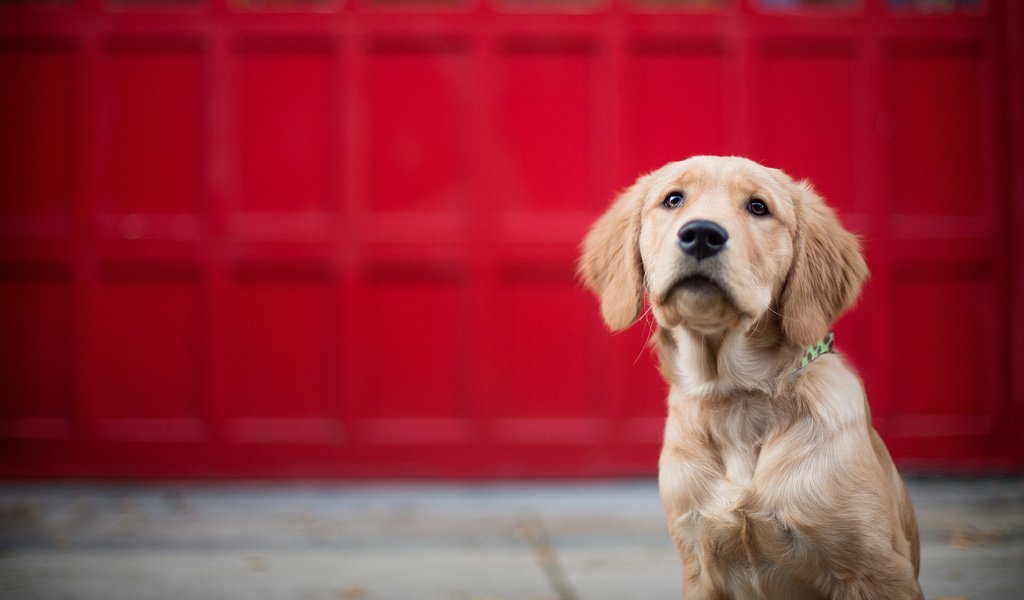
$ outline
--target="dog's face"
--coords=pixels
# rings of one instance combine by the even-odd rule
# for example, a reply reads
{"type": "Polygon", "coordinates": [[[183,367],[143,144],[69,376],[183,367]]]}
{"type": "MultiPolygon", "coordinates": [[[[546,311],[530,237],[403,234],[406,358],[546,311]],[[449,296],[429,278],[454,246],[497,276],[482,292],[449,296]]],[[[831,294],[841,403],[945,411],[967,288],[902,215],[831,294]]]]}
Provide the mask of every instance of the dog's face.
{"type": "Polygon", "coordinates": [[[656,318],[663,326],[685,325],[701,333],[714,333],[737,324],[744,319],[755,319],[768,310],[781,285],[792,261],[795,220],[793,201],[768,170],[740,160],[721,161],[699,158],[666,166],[652,175],[640,200],[640,223],[638,244],[648,292],[656,318]]]}
{"type": "Polygon", "coordinates": [[[638,317],[646,291],[656,318],[662,327],[684,327],[701,334],[713,334],[753,324],[769,310],[780,313],[784,333],[798,344],[809,344],[824,334],[833,320],[854,301],[867,272],[855,237],[841,227],[835,216],[807,184],[796,184],[785,174],[741,158],[697,157],[668,165],[637,180],[598,221],[586,239],[580,265],[581,278],[601,297],[603,317],[612,329],[623,329],[638,317]]]}

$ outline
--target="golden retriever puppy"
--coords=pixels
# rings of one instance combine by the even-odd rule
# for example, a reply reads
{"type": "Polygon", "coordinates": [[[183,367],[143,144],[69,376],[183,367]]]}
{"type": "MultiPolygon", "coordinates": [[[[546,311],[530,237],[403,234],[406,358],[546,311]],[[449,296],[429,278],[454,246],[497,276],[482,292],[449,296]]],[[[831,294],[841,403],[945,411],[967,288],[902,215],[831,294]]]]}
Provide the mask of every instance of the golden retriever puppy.
{"type": "Polygon", "coordinates": [[[873,426],[861,381],[841,357],[831,352],[831,323],[853,304],[868,273],[859,245],[807,182],[796,183],[783,172],[737,157],[697,157],[669,164],[636,180],[597,221],[585,239],[579,264],[580,279],[599,296],[602,317],[611,330],[623,330],[641,317],[647,297],[656,325],[653,341],[659,353],[661,371],[670,386],[667,420],[659,466],[659,486],[670,534],[682,562],[686,598],[813,598],[858,599],[923,598],[918,582],[919,544],[915,515],[903,483],[873,426]]]}

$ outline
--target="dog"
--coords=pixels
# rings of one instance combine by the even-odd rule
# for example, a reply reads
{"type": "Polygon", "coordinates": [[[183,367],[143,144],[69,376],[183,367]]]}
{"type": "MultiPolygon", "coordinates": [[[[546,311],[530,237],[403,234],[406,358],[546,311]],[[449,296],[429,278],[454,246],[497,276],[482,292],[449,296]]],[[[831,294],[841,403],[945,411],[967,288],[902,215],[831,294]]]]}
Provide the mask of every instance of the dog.
{"type": "Polygon", "coordinates": [[[831,323],[854,304],[869,273],[858,242],[809,184],[744,158],[700,156],[672,163],[643,176],[617,198],[586,235],[578,265],[579,278],[597,295],[603,320],[613,332],[627,328],[649,311],[661,373],[669,385],[668,412],[659,464],[659,487],[671,538],[681,560],[686,600],[766,598],[898,599],[923,597],[919,584],[919,536],[911,498],[872,422],[861,379],[832,348],[831,323]]]}

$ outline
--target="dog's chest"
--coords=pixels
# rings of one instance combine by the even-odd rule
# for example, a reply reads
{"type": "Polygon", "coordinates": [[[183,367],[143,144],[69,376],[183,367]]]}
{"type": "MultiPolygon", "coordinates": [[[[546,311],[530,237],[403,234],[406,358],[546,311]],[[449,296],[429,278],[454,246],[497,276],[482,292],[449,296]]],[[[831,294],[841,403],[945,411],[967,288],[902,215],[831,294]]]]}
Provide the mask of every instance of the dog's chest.
{"type": "MultiPolygon", "coordinates": [[[[723,579],[728,580],[737,597],[758,597],[767,581],[762,582],[758,571],[765,563],[760,546],[770,539],[773,544],[789,542],[792,531],[773,516],[759,500],[756,504],[755,475],[762,446],[773,433],[771,415],[765,402],[753,398],[718,407],[707,416],[705,433],[710,443],[704,447],[703,468],[692,468],[695,460],[700,461],[694,453],[680,453],[676,460],[670,452],[663,457],[662,492],[676,541],[700,562],[702,569],[716,571],[723,579]]],[[[780,581],[779,574],[769,579],[780,581]]]]}
{"type": "Polygon", "coordinates": [[[713,450],[724,469],[724,478],[733,484],[740,486],[746,486],[752,483],[753,478],[761,448],[768,430],[769,414],[764,402],[757,399],[740,399],[712,412],[708,421],[708,434],[713,443],[713,450]]]}
{"type": "Polygon", "coordinates": [[[689,511],[714,512],[730,511],[744,493],[752,486],[762,446],[770,431],[770,413],[765,401],[755,398],[740,398],[735,401],[718,405],[703,415],[672,413],[667,423],[660,475],[663,498],[670,514],[677,511],[677,516],[689,511]],[[704,426],[694,429],[695,422],[704,426]]]}

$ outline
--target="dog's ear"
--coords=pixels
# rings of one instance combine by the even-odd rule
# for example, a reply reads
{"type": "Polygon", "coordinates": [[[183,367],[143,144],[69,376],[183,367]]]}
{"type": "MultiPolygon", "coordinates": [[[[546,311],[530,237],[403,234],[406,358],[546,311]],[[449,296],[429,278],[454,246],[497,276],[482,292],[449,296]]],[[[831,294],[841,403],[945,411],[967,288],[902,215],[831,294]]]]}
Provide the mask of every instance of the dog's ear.
{"type": "Polygon", "coordinates": [[[578,273],[583,283],[597,294],[600,301],[603,320],[612,331],[624,330],[637,320],[643,307],[643,271],[639,249],[640,211],[650,176],[640,178],[630,187],[619,195],[611,206],[595,223],[583,241],[581,257],[578,262],[578,273]]]}
{"type": "Polygon", "coordinates": [[[834,213],[815,192],[809,182],[805,181],[796,184],[789,180],[787,187],[792,191],[797,215],[797,232],[792,265],[780,296],[779,311],[782,316],[782,328],[787,337],[801,345],[809,345],[822,338],[837,318],[854,304],[868,275],[868,270],[857,238],[843,227],[834,213]]]}

